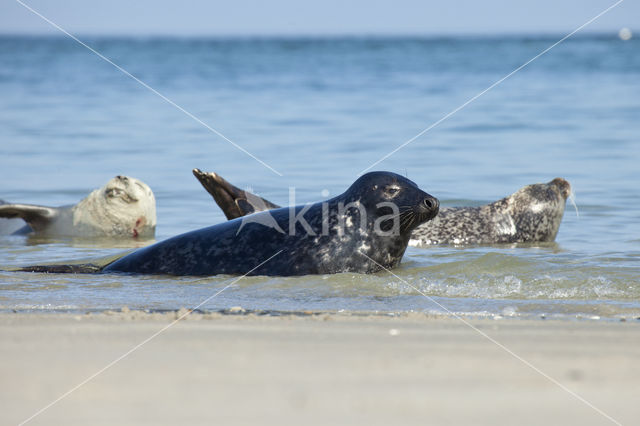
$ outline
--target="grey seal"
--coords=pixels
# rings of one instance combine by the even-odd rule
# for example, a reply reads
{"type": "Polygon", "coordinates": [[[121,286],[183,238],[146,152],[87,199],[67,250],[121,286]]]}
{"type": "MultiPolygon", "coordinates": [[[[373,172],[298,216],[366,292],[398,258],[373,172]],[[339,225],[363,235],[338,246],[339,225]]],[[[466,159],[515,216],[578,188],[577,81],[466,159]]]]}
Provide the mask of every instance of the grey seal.
{"type": "Polygon", "coordinates": [[[150,238],[154,235],[156,224],[156,209],[154,195],[148,185],[137,179],[125,176],[116,176],[100,188],[93,191],[85,198],[76,204],[71,206],[53,207],[25,204],[0,203],[0,218],[14,219],[22,218],[28,224],[15,233],[34,233],[40,235],[54,237],[75,237],[150,238]]]}
{"type": "Polygon", "coordinates": [[[399,175],[388,172],[371,172],[360,177],[343,194],[323,202],[261,212],[177,236],[133,252],[104,267],[102,272],[184,275],[248,274],[253,275],[289,276],[313,274],[330,274],[344,272],[370,273],[399,265],[408,244],[411,232],[416,226],[436,216],[439,208],[438,200],[422,190],[413,182],[399,175]]]}
{"type": "MultiPolygon", "coordinates": [[[[557,178],[549,182],[529,185],[498,201],[478,207],[443,207],[435,218],[418,226],[412,233],[409,246],[423,246],[439,244],[451,244],[455,245],[535,242],[550,242],[555,240],[564,212],[566,200],[571,192],[571,185],[565,179],[557,178]]],[[[229,219],[277,207],[277,205],[250,192],[239,189],[214,172],[203,172],[198,169],[193,169],[194,175],[211,195],[229,219]]]]}

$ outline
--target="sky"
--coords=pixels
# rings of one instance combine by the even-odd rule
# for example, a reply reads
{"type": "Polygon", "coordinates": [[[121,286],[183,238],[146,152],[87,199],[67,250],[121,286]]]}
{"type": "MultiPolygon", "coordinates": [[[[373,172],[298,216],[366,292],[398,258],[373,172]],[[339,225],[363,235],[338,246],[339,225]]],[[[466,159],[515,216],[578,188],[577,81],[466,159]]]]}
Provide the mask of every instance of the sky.
{"type": "MultiPolygon", "coordinates": [[[[395,0],[391,1],[369,0],[327,0],[315,1],[293,0],[172,0],[19,0],[71,33],[79,35],[202,36],[389,35],[474,35],[516,33],[539,34],[560,34],[570,32],[612,5],[617,0],[437,0],[395,0]]],[[[0,34],[51,34],[59,32],[15,0],[0,0],[0,34]]],[[[640,0],[626,0],[585,28],[585,32],[616,33],[623,27],[630,27],[637,34],[640,30],[640,0]]]]}

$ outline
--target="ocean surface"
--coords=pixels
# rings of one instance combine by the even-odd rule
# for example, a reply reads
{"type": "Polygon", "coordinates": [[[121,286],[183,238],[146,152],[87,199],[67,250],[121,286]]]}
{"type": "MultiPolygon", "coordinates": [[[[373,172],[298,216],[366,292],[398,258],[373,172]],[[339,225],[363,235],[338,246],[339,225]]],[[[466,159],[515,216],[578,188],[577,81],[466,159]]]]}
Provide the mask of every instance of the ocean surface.
{"type": "MultiPolygon", "coordinates": [[[[568,39],[450,116],[452,112],[560,39],[563,35],[539,37],[256,39],[130,38],[81,38],[84,42],[173,102],[174,106],[80,44],[66,37],[0,37],[0,198],[8,201],[56,206],[75,203],[117,174],[135,176],[150,185],[156,195],[158,214],[157,240],[224,221],[223,214],[191,174],[192,168],[218,172],[229,181],[282,205],[288,205],[293,187],[297,203],[317,201],[345,190],[363,171],[426,128],[439,124],[372,168],[406,175],[447,206],[479,205],[502,198],[524,185],[562,177],[572,182],[578,213],[569,203],[555,244],[409,248],[396,274],[311,276],[291,278],[245,277],[216,296],[234,278],[100,275],[53,275],[0,271],[0,311],[96,311],[114,309],[170,310],[184,307],[215,311],[238,306],[255,311],[339,311],[395,313],[409,311],[486,316],[628,319],[640,317],[640,38],[623,41],[615,36],[583,35],[568,39]],[[192,118],[198,118],[268,165],[271,170],[192,118]]],[[[0,235],[0,269],[29,264],[106,256],[146,243],[137,241],[119,243],[81,240],[58,240],[0,235]]]]}

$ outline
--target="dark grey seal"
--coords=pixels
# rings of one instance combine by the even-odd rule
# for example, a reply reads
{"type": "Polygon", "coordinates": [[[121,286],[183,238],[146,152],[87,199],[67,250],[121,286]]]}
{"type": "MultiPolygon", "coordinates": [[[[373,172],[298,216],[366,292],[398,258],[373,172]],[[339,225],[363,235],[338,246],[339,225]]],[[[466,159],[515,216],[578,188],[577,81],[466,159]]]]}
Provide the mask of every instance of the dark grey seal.
{"type": "Polygon", "coordinates": [[[370,273],[399,265],[408,244],[411,232],[416,226],[436,216],[439,208],[439,201],[419,188],[415,183],[397,174],[386,172],[371,172],[359,178],[346,192],[332,199],[318,203],[261,212],[202,229],[183,234],[135,251],[104,267],[101,272],[185,275],[247,274],[256,275],[289,276],[312,274],[330,274],[344,272],[370,273]],[[270,261],[260,264],[275,255],[270,261]]]}
{"type": "MultiPolygon", "coordinates": [[[[533,242],[550,242],[555,240],[563,215],[566,201],[571,192],[571,187],[568,181],[561,178],[557,178],[545,184],[536,184],[525,186],[513,194],[498,201],[478,207],[443,207],[435,219],[419,225],[412,233],[409,245],[420,246],[439,244],[451,244],[455,245],[533,242]]],[[[211,195],[229,219],[240,217],[247,214],[279,207],[269,201],[234,186],[215,173],[206,173],[194,168],[194,175],[211,195]]]]}
{"type": "Polygon", "coordinates": [[[75,205],[59,207],[51,207],[36,205],[0,202],[0,218],[11,219],[19,218],[28,224],[15,232],[19,234],[33,233],[51,237],[90,237],[129,238],[134,237],[149,238],[154,236],[156,221],[156,212],[155,199],[152,191],[145,183],[134,178],[125,176],[116,176],[101,188],[95,190],[75,205]]]}

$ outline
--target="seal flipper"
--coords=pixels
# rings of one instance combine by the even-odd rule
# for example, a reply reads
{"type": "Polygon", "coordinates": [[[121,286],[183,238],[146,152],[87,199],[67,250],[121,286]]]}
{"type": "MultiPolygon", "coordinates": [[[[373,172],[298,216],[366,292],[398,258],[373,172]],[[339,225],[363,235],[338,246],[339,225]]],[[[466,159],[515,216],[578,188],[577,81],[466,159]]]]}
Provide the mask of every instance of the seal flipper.
{"type": "Polygon", "coordinates": [[[42,231],[59,215],[59,209],[50,207],[24,204],[2,204],[0,207],[0,218],[21,218],[35,231],[42,231]]]}
{"type": "Polygon", "coordinates": [[[192,172],[202,185],[212,196],[225,215],[229,220],[233,219],[257,212],[281,207],[267,200],[249,192],[240,189],[231,184],[214,172],[206,173],[196,168],[192,172]]]}
{"type": "Polygon", "coordinates": [[[91,274],[99,273],[107,266],[119,259],[131,253],[136,250],[128,250],[126,252],[99,258],[77,260],[77,261],[55,263],[43,265],[35,265],[22,267],[2,269],[11,272],[29,272],[50,273],[91,274]]]}
{"type": "Polygon", "coordinates": [[[17,271],[24,272],[56,273],[97,273],[101,271],[103,267],[97,265],[91,264],[80,264],[76,265],[37,265],[24,267],[17,269],[17,271]]]}

